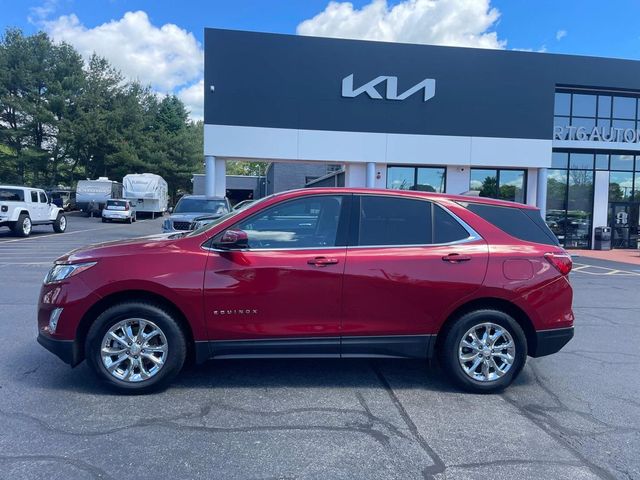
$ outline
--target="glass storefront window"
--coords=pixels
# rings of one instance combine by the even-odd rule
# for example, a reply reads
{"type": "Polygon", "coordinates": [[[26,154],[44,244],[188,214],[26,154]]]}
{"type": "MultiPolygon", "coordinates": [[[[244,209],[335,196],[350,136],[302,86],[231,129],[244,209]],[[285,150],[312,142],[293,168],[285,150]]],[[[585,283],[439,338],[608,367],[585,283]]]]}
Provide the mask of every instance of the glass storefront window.
{"type": "Polygon", "coordinates": [[[552,157],[552,167],[555,168],[567,168],[568,166],[568,157],[569,157],[568,153],[562,152],[553,152],[552,157]]]}
{"type": "Polygon", "coordinates": [[[622,201],[631,201],[633,198],[633,172],[625,172],[611,171],[609,178],[609,202],[622,201]]]}
{"type": "Polygon", "coordinates": [[[634,159],[633,155],[611,155],[611,164],[610,168],[613,170],[633,171],[634,167],[634,159]]]}
{"type": "Polygon", "coordinates": [[[387,189],[414,190],[441,193],[445,193],[445,187],[446,169],[443,167],[417,167],[395,166],[389,166],[387,169],[387,189]]]}
{"type": "Polygon", "coordinates": [[[598,96],[598,117],[609,118],[611,115],[611,96],[598,96]]]}
{"type": "Polygon", "coordinates": [[[387,188],[391,189],[408,190],[412,190],[415,185],[415,167],[388,167],[387,172],[387,188]]]}
{"type": "Polygon", "coordinates": [[[445,168],[418,168],[417,173],[416,190],[423,191],[440,193],[444,193],[445,189],[445,168]]]}
{"type": "Polygon", "coordinates": [[[570,153],[570,168],[575,169],[594,169],[594,154],[574,153],[570,153]]]}
{"type": "Polygon", "coordinates": [[[498,196],[497,170],[485,169],[471,169],[470,176],[470,190],[474,191],[478,191],[480,196],[494,198],[498,196]]]}
{"type": "Polygon", "coordinates": [[[566,243],[565,242],[566,212],[567,208],[566,200],[567,188],[567,170],[563,169],[548,169],[547,187],[546,223],[562,244],[566,243]]]}
{"type": "Polygon", "coordinates": [[[609,168],[609,155],[605,154],[596,154],[596,169],[601,170],[608,170],[609,168]]]}
{"type": "Polygon", "coordinates": [[[636,99],[631,97],[613,97],[613,118],[626,119],[636,119],[636,99]]]}
{"type": "Polygon", "coordinates": [[[565,230],[565,246],[577,248],[586,248],[590,245],[592,214],[593,216],[593,171],[583,170],[569,170],[568,175],[567,214],[565,230]]]}
{"type": "Polygon", "coordinates": [[[569,116],[570,114],[571,98],[571,94],[565,93],[555,93],[555,106],[554,111],[556,115],[562,115],[569,116]]]}
{"type": "Polygon", "coordinates": [[[499,181],[498,198],[521,203],[525,203],[524,191],[525,193],[525,172],[521,170],[501,170],[499,176],[499,181]]]}
{"type": "Polygon", "coordinates": [[[572,116],[585,117],[596,117],[596,95],[577,94],[573,94],[572,111],[572,116]]]}
{"type": "Polygon", "coordinates": [[[482,169],[472,168],[470,175],[470,190],[479,192],[479,196],[484,197],[497,198],[522,203],[526,201],[526,170],[494,169],[482,169]]]}

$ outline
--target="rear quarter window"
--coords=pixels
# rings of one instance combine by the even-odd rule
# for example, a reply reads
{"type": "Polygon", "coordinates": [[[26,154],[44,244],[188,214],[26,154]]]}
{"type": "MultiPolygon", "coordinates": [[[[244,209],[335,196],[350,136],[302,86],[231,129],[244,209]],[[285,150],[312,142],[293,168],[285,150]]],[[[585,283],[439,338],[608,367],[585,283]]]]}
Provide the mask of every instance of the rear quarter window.
{"type": "Polygon", "coordinates": [[[0,188],[0,201],[5,201],[20,202],[24,201],[24,192],[23,190],[7,188],[0,188]]]}
{"type": "Polygon", "coordinates": [[[554,234],[550,231],[542,219],[539,211],[535,210],[512,207],[475,203],[462,203],[466,208],[511,236],[529,242],[556,246],[560,244],[554,234]]]}

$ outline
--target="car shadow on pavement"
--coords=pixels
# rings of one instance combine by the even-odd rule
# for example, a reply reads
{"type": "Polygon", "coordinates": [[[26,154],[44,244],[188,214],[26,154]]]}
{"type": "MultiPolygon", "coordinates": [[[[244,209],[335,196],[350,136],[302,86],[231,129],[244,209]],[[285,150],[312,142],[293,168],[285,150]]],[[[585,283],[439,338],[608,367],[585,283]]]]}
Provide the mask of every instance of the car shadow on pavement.
{"type": "MultiPolygon", "coordinates": [[[[378,359],[254,359],[248,360],[222,360],[210,361],[200,365],[187,365],[165,392],[174,389],[207,389],[218,390],[254,388],[295,388],[302,389],[331,388],[377,388],[422,389],[444,392],[456,392],[434,361],[431,365],[427,361],[412,360],[378,359]]],[[[85,362],[72,369],[57,359],[45,359],[41,357],[40,367],[25,367],[18,380],[31,387],[75,392],[81,394],[111,394],[115,393],[99,381],[85,362]]],[[[33,363],[33,350],[26,357],[33,363]]]]}

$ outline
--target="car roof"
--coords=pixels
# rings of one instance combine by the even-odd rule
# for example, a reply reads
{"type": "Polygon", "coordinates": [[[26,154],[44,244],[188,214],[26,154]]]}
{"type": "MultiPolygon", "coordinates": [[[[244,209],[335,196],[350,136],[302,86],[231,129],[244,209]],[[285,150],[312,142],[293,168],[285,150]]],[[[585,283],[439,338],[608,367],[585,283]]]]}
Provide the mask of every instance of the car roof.
{"type": "Polygon", "coordinates": [[[0,188],[8,188],[21,189],[36,190],[40,191],[40,190],[44,191],[43,189],[35,187],[18,186],[14,185],[0,185],[0,188]]]}
{"type": "Polygon", "coordinates": [[[443,200],[448,200],[463,203],[476,203],[507,207],[536,210],[537,207],[520,203],[484,197],[461,195],[445,194],[430,192],[407,190],[364,188],[340,187],[317,187],[292,190],[275,194],[278,196],[289,194],[296,196],[304,194],[326,194],[330,193],[339,194],[345,194],[345,193],[366,195],[364,194],[386,195],[400,197],[408,197],[429,199],[434,201],[443,200]]]}
{"type": "Polygon", "coordinates": [[[180,199],[186,198],[197,199],[217,200],[224,200],[227,198],[225,197],[212,197],[204,195],[183,195],[180,199]]]}

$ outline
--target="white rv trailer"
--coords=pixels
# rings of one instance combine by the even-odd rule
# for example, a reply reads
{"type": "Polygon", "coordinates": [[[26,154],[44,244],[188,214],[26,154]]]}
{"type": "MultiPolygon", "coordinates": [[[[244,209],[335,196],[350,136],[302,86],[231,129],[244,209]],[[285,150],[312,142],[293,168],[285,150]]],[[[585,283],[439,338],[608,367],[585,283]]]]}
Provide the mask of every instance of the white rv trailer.
{"type": "Polygon", "coordinates": [[[111,180],[106,177],[100,177],[96,180],[79,180],[76,187],[76,203],[78,208],[83,211],[88,213],[92,207],[96,212],[102,210],[108,199],[122,199],[123,187],[121,183],[111,180]]]}
{"type": "Polygon", "coordinates": [[[137,213],[150,213],[154,218],[157,213],[161,215],[168,209],[168,187],[167,183],[161,176],[149,173],[131,174],[125,176],[123,180],[124,192],[124,198],[130,200],[136,207],[137,213]]]}

